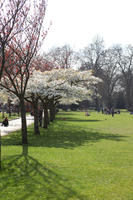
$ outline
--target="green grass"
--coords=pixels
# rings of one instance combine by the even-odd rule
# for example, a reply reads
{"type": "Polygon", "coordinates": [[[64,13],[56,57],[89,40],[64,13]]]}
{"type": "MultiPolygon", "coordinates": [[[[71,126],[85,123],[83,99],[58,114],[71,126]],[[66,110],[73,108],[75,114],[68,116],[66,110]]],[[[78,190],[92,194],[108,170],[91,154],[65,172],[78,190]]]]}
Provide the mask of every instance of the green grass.
{"type": "MultiPolygon", "coordinates": [[[[4,117],[8,117],[9,120],[15,119],[19,117],[17,113],[12,113],[10,117],[9,114],[5,112],[4,115],[4,117]]],[[[0,122],[2,122],[3,121],[2,114],[1,112],[0,114],[0,122]]]]}
{"type": "MultiPolygon", "coordinates": [[[[11,120],[16,119],[20,117],[20,113],[18,116],[18,113],[11,113],[11,116],[9,116],[9,114],[5,112],[4,113],[4,118],[2,117],[2,113],[0,113],[0,122],[2,122],[5,117],[8,117],[8,120],[11,120]]],[[[30,115],[29,111],[28,113],[27,111],[26,115],[30,115]]]]}
{"type": "Polygon", "coordinates": [[[66,112],[58,114],[55,122],[51,124],[48,130],[41,129],[41,136],[33,136],[33,126],[30,126],[28,130],[28,138],[29,142],[28,153],[22,154],[21,140],[21,136],[19,131],[2,138],[2,169],[0,172],[0,200],[133,200],[133,116],[126,112],[123,112],[119,115],[112,116],[104,115],[95,112],[91,112],[91,116],[87,117],[83,112],[66,112]]]}

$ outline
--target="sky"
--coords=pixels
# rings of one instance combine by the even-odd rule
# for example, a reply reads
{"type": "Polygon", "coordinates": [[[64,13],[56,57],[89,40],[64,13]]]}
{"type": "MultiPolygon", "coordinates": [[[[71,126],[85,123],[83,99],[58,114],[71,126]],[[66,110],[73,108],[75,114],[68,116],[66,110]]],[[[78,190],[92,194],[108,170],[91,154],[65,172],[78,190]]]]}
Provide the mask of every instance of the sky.
{"type": "Polygon", "coordinates": [[[69,44],[73,48],[77,50],[83,48],[93,41],[94,38],[98,35],[103,38],[106,46],[111,46],[116,44],[120,44],[124,45],[131,44],[133,45],[133,0],[48,0],[48,3],[46,15],[46,22],[49,23],[52,21],[52,24],[45,40],[44,46],[44,50],[47,50],[53,47],[60,46],[65,44],[69,44]]]}

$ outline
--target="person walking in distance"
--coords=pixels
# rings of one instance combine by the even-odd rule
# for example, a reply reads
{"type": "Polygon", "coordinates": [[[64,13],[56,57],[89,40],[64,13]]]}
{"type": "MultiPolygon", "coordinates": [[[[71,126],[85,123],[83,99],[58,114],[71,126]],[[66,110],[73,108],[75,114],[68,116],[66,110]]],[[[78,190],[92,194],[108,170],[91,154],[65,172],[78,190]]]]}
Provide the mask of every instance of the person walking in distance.
{"type": "Polygon", "coordinates": [[[113,118],[114,116],[114,108],[111,108],[111,112],[113,118]]]}

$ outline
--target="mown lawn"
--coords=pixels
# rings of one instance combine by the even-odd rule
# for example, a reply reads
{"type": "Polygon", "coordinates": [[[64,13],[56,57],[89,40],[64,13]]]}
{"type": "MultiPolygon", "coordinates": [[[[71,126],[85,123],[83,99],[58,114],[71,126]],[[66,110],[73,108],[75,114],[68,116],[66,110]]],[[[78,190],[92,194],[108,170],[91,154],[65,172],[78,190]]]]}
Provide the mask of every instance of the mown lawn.
{"type": "MultiPolygon", "coordinates": [[[[12,113],[10,117],[9,114],[5,112],[4,115],[4,117],[8,117],[8,121],[9,120],[15,119],[19,117],[17,113],[12,113]]],[[[0,113],[0,122],[2,122],[4,118],[2,117],[2,113],[0,113]]]]}
{"type": "Polygon", "coordinates": [[[84,112],[63,112],[58,114],[55,122],[51,124],[48,130],[41,129],[41,136],[33,136],[33,126],[29,126],[28,135],[29,145],[27,154],[25,149],[25,154],[22,154],[21,139],[20,132],[18,132],[2,137],[2,169],[0,172],[0,200],[133,200],[133,116],[123,111],[119,116],[118,114],[113,117],[94,112],[91,112],[91,116],[85,116],[84,112]]]}

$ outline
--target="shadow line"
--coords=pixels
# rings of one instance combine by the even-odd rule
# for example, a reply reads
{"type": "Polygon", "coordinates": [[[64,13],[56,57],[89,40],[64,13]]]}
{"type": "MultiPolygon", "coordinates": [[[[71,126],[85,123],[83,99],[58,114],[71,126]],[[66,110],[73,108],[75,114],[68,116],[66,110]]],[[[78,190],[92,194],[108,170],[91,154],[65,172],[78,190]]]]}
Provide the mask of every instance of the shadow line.
{"type": "Polygon", "coordinates": [[[1,181],[0,194],[0,199],[4,199],[3,198],[6,193],[6,196],[10,195],[10,199],[17,199],[21,200],[28,199],[46,199],[65,200],[72,199],[74,198],[80,200],[86,199],[84,195],[81,195],[74,191],[70,185],[69,181],[67,178],[63,177],[58,173],[57,174],[58,169],[57,169],[48,163],[45,162],[41,163],[36,159],[29,155],[28,156],[28,150],[23,149],[23,153],[21,155],[13,156],[8,156],[3,162],[3,168],[0,172],[1,181]],[[24,153],[24,151],[27,152],[27,153],[24,153]],[[7,189],[10,188],[9,190],[7,189]]]}
{"type": "MultiPolygon", "coordinates": [[[[69,126],[66,124],[63,125],[56,123],[56,127],[55,129],[55,124],[48,129],[49,130],[45,130],[42,128],[40,129],[41,135],[37,136],[38,135],[33,135],[33,127],[29,129],[28,134],[28,136],[29,146],[40,147],[46,147],[67,148],[72,149],[76,147],[84,145],[86,143],[94,142],[92,143],[98,142],[104,139],[105,140],[110,140],[120,142],[118,141],[123,141],[129,136],[124,136],[117,134],[105,133],[99,132],[93,129],[84,129],[81,127],[76,126],[76,127],[69,124],[69,126]]],[[[21,145],[21,136],[18,131],[17,133],[6,136],[2,138],[2,144],[3,146],[16,145],[21,145]]]]}
{"type": "Polygon", "coordinates": [[[66,121],[79,122],[96,122],[105,121],[103,120],[98,120],[88,119],[84,119],[70,118],[66,117],[68,118],[63,117],[65,118],[58,118],[58,120],[62,121],[66,121]]]}

